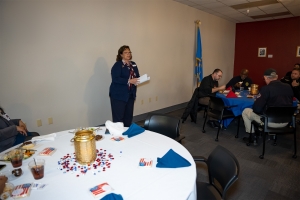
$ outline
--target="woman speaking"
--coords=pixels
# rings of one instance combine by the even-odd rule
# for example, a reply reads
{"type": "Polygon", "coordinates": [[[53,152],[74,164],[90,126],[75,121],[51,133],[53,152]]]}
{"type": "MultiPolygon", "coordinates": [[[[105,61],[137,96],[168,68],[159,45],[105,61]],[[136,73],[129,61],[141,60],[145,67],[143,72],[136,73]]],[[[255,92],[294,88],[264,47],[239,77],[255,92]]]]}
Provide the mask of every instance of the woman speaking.
{"type": "Polygon", "coordinates": [[[113,122],[123,122],[125,127],[129,127],[131,125],[133,117],[133,113],[134,103],[136,96],[137,84],[138,86],[140,75],[137,66],[135,62],[131,61],[132,57],[132,53],[129,47],[124,45],[118,50],[118,54],[116,59],[116,63],[113,66],[111,70],[112,84],[111,82],[109,94],[111,103],[113,122]]]}

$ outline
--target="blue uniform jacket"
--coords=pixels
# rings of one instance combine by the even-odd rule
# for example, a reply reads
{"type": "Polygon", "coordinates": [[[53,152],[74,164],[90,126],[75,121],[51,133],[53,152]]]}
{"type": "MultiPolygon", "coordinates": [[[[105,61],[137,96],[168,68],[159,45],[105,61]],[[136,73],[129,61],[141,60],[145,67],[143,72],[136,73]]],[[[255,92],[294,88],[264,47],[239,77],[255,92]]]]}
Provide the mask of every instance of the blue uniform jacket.
{"type": "MultiPolygon", "coordinates": [[[[111,70],[112,84],[111,82],[110,88],[109,95],[111,98],[127,102],[131,93],[132,93],[135,100],[136,96],[136,92],[137,88],[134,84],[131,89],[130,91],[128,87],[128,82],[130,74],[130,71],[126,65],[124,65],[122,61],[117,61],[113,66],[111,70]]],[[[136,75],[136,78],[140,77],[139,72],[137,66],[135,62],[131,61],[134,71],[136,75]]]]}

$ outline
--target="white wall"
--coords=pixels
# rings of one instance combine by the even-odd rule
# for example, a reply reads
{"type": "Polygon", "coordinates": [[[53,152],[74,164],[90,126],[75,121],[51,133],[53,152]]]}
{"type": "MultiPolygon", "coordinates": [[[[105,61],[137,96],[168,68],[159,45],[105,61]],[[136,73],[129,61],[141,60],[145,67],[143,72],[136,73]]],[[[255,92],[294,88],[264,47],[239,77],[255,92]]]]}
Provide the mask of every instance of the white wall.
{"type": "Polygon", "coordinates": [[[146,84],[139,86],[135,108],[134,115],[140,114],[178,104],[189,101],[196,83],[193,75],[195,47],[195,20],[202,20],[201,30],[203,50],[204,76],[210,74],[214,68],[221,68],[225,72],[221,83],[226,83],[233,71],[235,32],[235,24],[204,12],[170,0],[151,1],[143,0],[116,0],[106,1],[96,0],[92,1],[80,0],[76,1],[66,0],[49,1],[35,0],[1,0],[0,5],[0,87],[1,94],[0,104],[12,118],[20,118],[27,123],[30,130],[44,134],[69,129],[80,126],[90,126],[102,124],[111,117],[110,105],[108,93],[111,80],[110,70],[115,61],[118,48],[125,44],[130,46],[133,53],[133,59],[137,64],[141,74],[148,73],[151,77],[151,81],[146,84]],[[48,117],[53,117],[54,124],[48,126],[47,121],[48,117]],[[36,126],[36,119],[41,119],[44,124],[40,127],[36,126]],[[159,101],[154,101],[157,95],[159,101]],[[151,97],[153,102],[148,103],[151,97]],[[140,100],[144,100],[143,106],[140,100]]]}

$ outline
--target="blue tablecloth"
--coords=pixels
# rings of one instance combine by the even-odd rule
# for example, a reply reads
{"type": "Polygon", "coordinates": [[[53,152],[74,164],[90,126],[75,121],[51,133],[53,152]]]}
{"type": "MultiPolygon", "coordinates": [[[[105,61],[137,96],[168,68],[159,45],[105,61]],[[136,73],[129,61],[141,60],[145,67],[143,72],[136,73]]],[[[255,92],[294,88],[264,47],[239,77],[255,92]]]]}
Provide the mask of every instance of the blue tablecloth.
{"type": "MultiPolygon", "coordinates": [[[[241,115],[244,109],[247,108],[252,108],[252,107],[254,103],[254,99],[252,98],[247,98],[247,96],[249,93],[248,91],[244,91],[240,93],[240,96],[242,97],[234,98],[226,98],[225,94],[219,93],[216,94],[217,97],[222,98],[223,101],[225,106],[231,106],[236,105],[236,107],[232,107],[230,110],[232,111],[235,116],[241,115]]],[[[232,119],[228,119],[223,121],[224,129],[225,127],[226,129],[233,119],[232,117],[232,119]]]]}
{"type": "MultiPolygon", "coordinates": [[[[254,99],[252,98],[247,98],[247,96],[249,93],[248,91],[244,91],[240,93],[240,96],[242,97],[234,98],[226,98],[225,94],[219,93],[216,94],[217,97],[222,98],[223,101],[225,106],[231,106],[236,105],[236,107],[232,107],[230,110],[232,111],[235,116],[241,115],[244,109],[247,108],[252,108],[252,107],[254,103],[254,99]]],[[[223,121],[224,129],[225,127],[226,129],[233,119],[233,118],[231,119],[227,119],[223,121]]],[[[293,101],[293,106],[295,106],[296,108],[298,101],[296,100],[293,101]]]]}

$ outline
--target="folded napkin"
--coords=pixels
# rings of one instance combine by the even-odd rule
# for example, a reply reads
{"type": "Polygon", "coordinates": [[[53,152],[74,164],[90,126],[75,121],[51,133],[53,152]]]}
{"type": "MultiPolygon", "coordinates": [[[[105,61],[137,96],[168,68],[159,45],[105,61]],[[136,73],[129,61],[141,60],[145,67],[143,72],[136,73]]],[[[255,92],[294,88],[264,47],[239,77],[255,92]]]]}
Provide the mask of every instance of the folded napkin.
{"type": "Polygon", "coordinates": [[[191,166],[190,162],[175,152],[171,149],[161,158],[157,158],[157,163],[156,167],[161,168],[175,168],[186,167],[191,166]]]}
{"type": "Polygon", "coordinates": [[[121,136],[124,131],[124,124],[122,122],[118,122],[114,123],[109,120],[108,119],[105,123],[106,128],[107,128],[112,136],[121,136]]]}
{"type": "Polygon", "coordinates": [[[232,87],[230,85],[227,89],[226,87],[226,90],[232,90],[232,87]]]}
{"type": "Polygon", "coordinates": [[[237,98],[237,95],[232,91],[231,91],[227,94],[226,98],[237,98]]]}
{"type": "Polygon", "coordinates": [[[103,200],[123,200],[123,197],[119,194],[112,193],[108,194],[102,198],[100,199],[103,200]]]}
{"type": "Polygon", "coordinates": [[[54,133],[50,134],[41,136],[37,136],[32,138],[31,141],[54,141],[56,136],[56,133],[54,133]]]}
{"type": "Polygon", "coordinates": [[[127,135],[128,137],[129,138],[137,135],[144,132],[145,130],[145,129],[141,127],[134,123],[132,123],[130,127],[129,126],[128,130],[123,133],[123,135],[127,135]]]}

